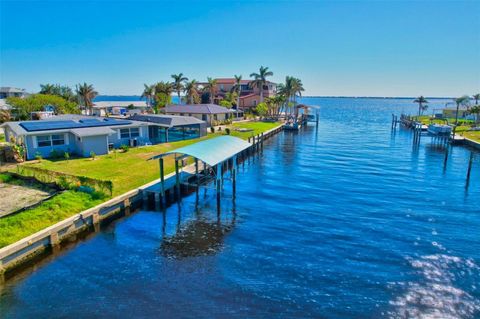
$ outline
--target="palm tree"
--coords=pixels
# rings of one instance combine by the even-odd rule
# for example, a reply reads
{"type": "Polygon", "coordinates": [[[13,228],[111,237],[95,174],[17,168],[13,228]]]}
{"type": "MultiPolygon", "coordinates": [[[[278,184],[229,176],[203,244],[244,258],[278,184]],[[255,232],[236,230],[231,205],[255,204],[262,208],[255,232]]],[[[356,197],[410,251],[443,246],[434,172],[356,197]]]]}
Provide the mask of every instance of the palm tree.
{"type": "Polygon", "coordinates": [[[177,93],[179,101],[178,103],[179,103],[180,105],[181,101],[180,95],[184,88],[184,82],[188,81],[188,78],[183,76],[183,73],[178,73],[180,74],[172,74],[171,76],[174,80],[174,82],[172,84],[173,88],[177,93]]]}
{"type": "Polygon", "coordinates": [[[234,75],[235,81],[233,88],[232,86],[232,90],[234,93],[235,91],[237,95],[236,108],[237,112],[236,116],[238,119],[238,113],[240,105],[240,97],[242,88],[241,87],[242,75],[234,75]]]}
{"type": "Polygon", "coordinates": [[[475,105],[479,105],[478,103],[480,99],[480,93],[476,93],[478,94],[474,94],[472,97],[475,101],[475,105]]]}
{"type": "Polygon", "coordinates": [[[195,100],[198,100],[199,96],[198,95],[198,87],[197,89],[198,82],[194,79],[185,84],[184,88],[184,92],[187,98],[187,104],[194,104],[195,100]]]}
{"type": "Polygon", "coordinates": [[[210,103],[214,104],[214,99],[216,92],[216,90],[217,80],[209,77],[207,77],[207,82],[204,89],[208,91],[210,95],[210,103]]]}
{"type": "Polygon", "coordinates": [[[460,106],[465,106],[465,107],[469,105],[470,100],[469,96],[465,95],[454,99],[454,100],[456,104],[455,126],[453,132],[453,136],[455,139],[455,134],[456,128],[458,124],[458,120],[459,110],[460,106]]]}
{"type": "Polygon", "coordinates": [[[98,95],[98,92],[96,92],[93,86],[93,85],[85,83],[81,84],[76,85],[76,92],[79,98],[81,103],[90,111],[90,114],[92,114],[93,106],[93,102],[94,98],[98,95]]]}
{"type": "Polygon", "coordinates": [[[158,108],[160,107],[164,107],[169,104],[171,103],[171,95],[174,91],[172,83],[168,82],[164,82],[162,81],[155,84],[155,98],[154,96],[155,104],[155,110],[157,114],[159,110],[158,108]]]}
{"type": "Polygon", "coordinates": [[[51,95],[55,94],[56,86],[52,84],[40,84],[41,89],[39,93],[42,94],[51,95]]]}
{"type": "Polygon", "coordinates": [[[250,76],[254,78],[250,83],[250,85],[254,88],[259,88],[260,92],[260,103],[263,102],[263,89],[266,84],[267,84],[267,79],[265,79],[269,76],[273,76],[273,72],[269,71],[268,72],[268,67],[265,67],[261,66],[259,70],[259,73],[251,73],[250,76]]]}
{"type": "Polygon", "coordinates": [[[429,102],[423,97],[425,96],[421,96],[414,100],[414,103],[418,103],[419,104],[418,115],[420,116],[424,110],[425,110],[429,107],[427,105],[423,105],[429,102]]]}
{"type": "Polygon", "coordinates": [[[287,112],[291,114],[291,109],[290,104],[294,103],[292,100],[296,92],[295,88],[297,85],[295,82],[295,78],[291,76],[286,76],[284,84],[279,84],[277,87],[277,93],[284,96],[285,98],[284,105],[285,117],[288,117],[287,112]]]}
{"type": "Polygon", "coordinates": [[[301,97],[302,91],[304,91],[303,85],[300,79],[296,78],[294,78],[290,81],[292,81],[292,86],[293,100],[295,111],[295,118],[298,118],[298,112],[297,103],[296,101],[297,95],[301,97]]]}
{"type": "Polygon", "coordinates": [[[152,106],[152,101],[155,95],[155,85],[150,85],[144,84],[144,89],[141,95],[141,98],[145,98],[147,106],[151,108],[152,106]]]}
{"type": "Polygon", "coordinates": [[[479,122],[480,116],[480,105],[476,105],[474,106],[470,109],[470,113],[473,114],[475,114],[476,122],[477,123],[479,122]]]}

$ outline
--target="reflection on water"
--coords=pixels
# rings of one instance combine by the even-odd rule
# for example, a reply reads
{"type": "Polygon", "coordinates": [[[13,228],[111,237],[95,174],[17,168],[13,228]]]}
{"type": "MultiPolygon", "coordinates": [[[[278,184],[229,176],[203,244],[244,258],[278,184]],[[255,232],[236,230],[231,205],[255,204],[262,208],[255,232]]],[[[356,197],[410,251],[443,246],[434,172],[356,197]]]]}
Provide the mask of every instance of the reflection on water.
{"type": "Polygon", "coordinates": [[[470,318],[474,316],[476,312],[480,311],[480,302],[467,292],[459,288],[455,287],[455,282],[479,276],[479,268],[472,259],[463,260],[458,257],[441,254],[423,256],[418,259],[409,258],[407,259],[412,268],[416,270],[421,277],[421,281],[417,281],[399,284],[405,286],[405,293],[390,303],[397,309],[389,315],[393,318],[441,318],[445,319],[470,318]]]}
{"type": "MultiPolygon", "coordinates": [[[[201,186],[196,192],[195,214],[193,218],[181,224],[181,211],[179,211],[177,228],[173,234],[169,235],[166,234],[166,228],[167,222],[165,218],[163,219],[162,232],[163,237],[160,248],[161,254],[168,258],[182,258],[209,255],[217,253],[222,247],[224,238],[233,228],[235,224],[236,212],[233,210],[230,218],[221,220],[221,211],[214,216],[207,216],[212,214],[205,214],[201,209],[199,205],[199,199],[198,194],[202,188],[201,186]]],[[[232,199],[234,204],[235,198],[232,199]]]]}
{"type": "MultiPolygon", "coordinates": [[[[167,208],[165,212],[144,210],[113,223],[98,233],[79,242],[24,275],[9,279],[0,293],[0,318],[126,317],[209,318],[478,318],[480,294],[480,211],[477,200],[480,196],[480,155],[473,158],[469,189],[464,188],[471,150],[461,147],[446,147],[424,134],[416,144],[410,131],[401,129],[391,132],[391,113],[416,112],[417,106],[404,99],[326,99],[310,99],[304,103],[323,105],[318,130],[313,126],[298,133],[286,132],[266,141],[263,152],[250,158],[239,167],[235,199],[232,195],[231,181],[226,178],[218,214],[214,189],[205,187],[167,208]]],[[[445,102],[430,100],[431,107],[445,102]]]]}

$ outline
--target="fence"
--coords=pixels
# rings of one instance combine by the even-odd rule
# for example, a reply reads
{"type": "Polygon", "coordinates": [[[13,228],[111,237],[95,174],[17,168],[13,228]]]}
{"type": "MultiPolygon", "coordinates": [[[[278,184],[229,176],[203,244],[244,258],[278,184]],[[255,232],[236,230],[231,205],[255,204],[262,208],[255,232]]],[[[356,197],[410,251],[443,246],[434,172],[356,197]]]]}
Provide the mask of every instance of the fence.
{"type": "Polygon", "coordinates": [[[33,177],[41,182],[46,183],[54,183],[58,185],[62,188],[67,189],[74,188],[82,186],[86,186],[91,188],[98,192],[101,192],[108,195],[112,196],[113,192],[113,184],[111,181],[107,181],[95,179],[83,176],[79,176],[62,173],[45,169],[30,166],[22,165],[17,165],[17,173],[24,176],[29,176],[33,177]]]}

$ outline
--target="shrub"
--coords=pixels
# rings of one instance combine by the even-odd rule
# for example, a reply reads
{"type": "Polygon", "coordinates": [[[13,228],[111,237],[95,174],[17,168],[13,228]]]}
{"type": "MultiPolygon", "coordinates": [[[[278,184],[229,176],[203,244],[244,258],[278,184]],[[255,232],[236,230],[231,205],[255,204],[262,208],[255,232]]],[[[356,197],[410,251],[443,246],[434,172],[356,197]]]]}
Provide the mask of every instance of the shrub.
{"type": "Polygon", "coordinates": [[[4,173],[0,173],[0,182],[5,183],[7,183],[12,180],[13,177],[9,174],[4,173]]]}
{"type": "Polygon", "coordinates": [[[230,135],[230,129],[228,128],[226,128],[225,131],[227,135],[230,135]]]}
{"type": "Polygon", "coordinates": [[[40,152],[36,152],[35,155],[35,159],[39,161],[41,161],[43,158],[40,152]]]}
{"type": "Polygon", "coordinates": [[[90,156],[94,161],[96,158],[96,153],[93,151],[90,152],[90,156]]]}
{"type": "Polygon", "coordinates": [[[70,158],[70,153],[69,152],[65,152],[64,155],[65,160],[67,160],[67,162],[70,158]]]}
{"type": "Polygon", "coordinates": [[[60,188],[65,190],[73,188],[72,187],[72,185],[70,184],[65,176],[60,176],[57,181],[57,184],[60,188]]]}
{"type": "Polygon", "coordinates": [[[128,152],[129,148],[129,146],[125,144],[122,144],[120,147],[120,149],[124,152],[128,152]]]}
{"type": "Polygon", "coordinates": [[[215,130],[213,126],[211,127],[210,128],[211,133],[215,133],[215,130]]]}
{"type": "Polygon", "coordinates": [[[64,155],[60,152],[56,150],[52,150],[50,153],[50,158],[55,159],[57,159],[63,156],[64,155]]]}

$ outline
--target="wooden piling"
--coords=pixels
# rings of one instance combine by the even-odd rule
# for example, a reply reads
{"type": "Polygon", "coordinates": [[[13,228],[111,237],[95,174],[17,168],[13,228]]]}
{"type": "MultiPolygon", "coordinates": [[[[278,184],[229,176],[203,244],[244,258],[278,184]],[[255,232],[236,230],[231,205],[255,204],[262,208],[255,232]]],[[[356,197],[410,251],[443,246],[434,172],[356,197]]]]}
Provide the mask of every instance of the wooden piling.
{"type": "Polygon", "coordinates": [[[471,170],[472,168],[473,159],[474,155],[473,152],[470,152],[470,155],[468,167],[467,171],[466,182],[465,188],[468,189],[470,181],[471,170]]]}

